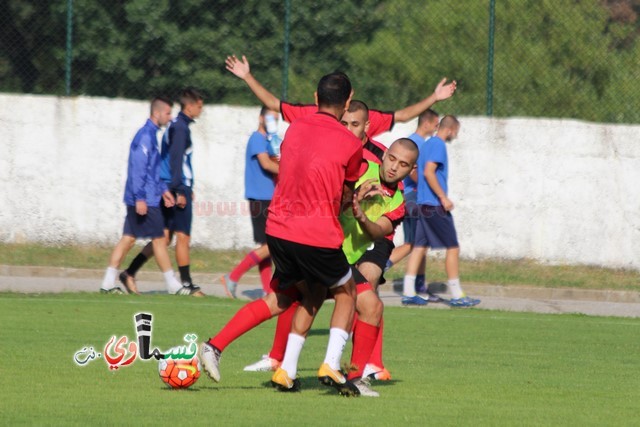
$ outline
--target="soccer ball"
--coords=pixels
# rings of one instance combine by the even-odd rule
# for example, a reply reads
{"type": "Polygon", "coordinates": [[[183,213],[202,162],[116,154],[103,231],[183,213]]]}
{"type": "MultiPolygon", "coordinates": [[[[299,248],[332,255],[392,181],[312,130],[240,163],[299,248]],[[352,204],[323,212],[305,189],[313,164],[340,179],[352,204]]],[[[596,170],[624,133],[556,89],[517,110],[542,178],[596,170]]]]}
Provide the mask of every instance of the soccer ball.
{"type": "Polygon", "coordinates": [[[181,359],[159,359],[159,375],[162,381],[170,387],[174,389],[183,389],[192,386],[200,376],[201,367],[198,357],[196,356],[189,360],[181,359]]]}

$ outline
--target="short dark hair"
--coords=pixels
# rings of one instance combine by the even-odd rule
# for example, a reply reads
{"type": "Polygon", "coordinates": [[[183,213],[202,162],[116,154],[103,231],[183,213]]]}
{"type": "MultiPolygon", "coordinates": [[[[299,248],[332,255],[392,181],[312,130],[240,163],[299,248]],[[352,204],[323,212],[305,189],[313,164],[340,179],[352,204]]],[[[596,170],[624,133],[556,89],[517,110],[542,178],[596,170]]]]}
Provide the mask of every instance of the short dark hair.
{"type": "Polygon", "coordinates": [[[365,113],[365,120],[368,120],[369,113],[369,109],[366,103],[360,100],[352,100],[347,111],[353,113],[359,111],[364,111],[365,113]]]}
{"type": "Polygon", "coordinates": [[[455,116],[451,115],[446,115],[441,119],[439,127],[441,129],[450,129],[456,127],[458,127],[460,124],[458,120],[455,116]]]}
{"type": "Polygon", "coordinates": [[[168,97],[164,96],[156,96],[151,100],[150,107],[150,112],[151,114],[160,107],[161,104],[165,104],[172,108],[173,104],[173,103],[168,97]]]}
{"type": "Polygon", "coordinates": [[[419,152],[419,148],[417,145],[412,139],[408,138],[400,138],[396,140],[390,145],[397,144],[413,152],[419,152]]]}
{"type": "Polygon", "coordinates": [[[182,110],[184,109],[186,104],[193,104],[204,99],[200,92],[196,89],[192,87],[187,87],[180,92],[179,98],[179,102],[182,110]]]}
{"type": "Polygon", "coordinates": [[[351,94],[352,88],[349,78],[345,73],[337,71],[326,75],[321,78],[318,84],[317,89],[318,105],[321,106],[331,107],[336,106],[340,107],[345,105],[351,94]]]}
{"type": "Polygon", "coordinates": [[[418,126],[422,125],[425,121],[431,120],[435,118],[438,119],[439,115],[436,111],[430,108],[421,113],[418,118],[418,126]]]}

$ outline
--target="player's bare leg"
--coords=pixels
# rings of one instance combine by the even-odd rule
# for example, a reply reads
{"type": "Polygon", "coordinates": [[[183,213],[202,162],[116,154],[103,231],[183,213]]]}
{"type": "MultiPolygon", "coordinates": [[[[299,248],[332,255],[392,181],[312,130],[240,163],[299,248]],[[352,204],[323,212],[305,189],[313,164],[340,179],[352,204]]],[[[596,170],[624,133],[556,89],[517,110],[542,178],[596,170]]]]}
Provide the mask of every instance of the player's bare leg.
{"type": "Polygon", "coordinates": [[[109,263],[104,276],[100,291],[104,293],[123,294],[122,290],[114,284],[118,271],[119,266],[124,258],[131,249],[135,243],[135,237],[124,234],[116,245],[110,256],[109,263]]]}
{"type": "Polygon", "coordinates": [[[157,264],[164,276],[165,281],[168,293],[174,294],[178,292],[182,289],[182,286],[175,277],[172,268],[165,237],[160,237],[152,240],[153,251],[157,264]]]}

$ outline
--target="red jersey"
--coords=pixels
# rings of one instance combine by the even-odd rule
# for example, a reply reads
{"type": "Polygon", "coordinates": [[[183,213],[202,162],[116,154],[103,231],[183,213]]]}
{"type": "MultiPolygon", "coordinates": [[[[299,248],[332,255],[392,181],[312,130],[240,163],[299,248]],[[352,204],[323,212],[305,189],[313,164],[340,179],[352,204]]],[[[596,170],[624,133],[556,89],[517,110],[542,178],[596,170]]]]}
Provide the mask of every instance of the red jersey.
{"type": "Polygon", "coordinates": [[[298,118],[287,129],[281,148],[281,159],[277,185],[268,212],[266,233],[275,237],[311,246],[337,249],[341,247],[344,237],[338,218],[341,207],[344,181],[355,182],[359,179],[359,170],[362,159],[362,143],[334,117],[325,113],[319,112],[298,118]]]}
{"type": "MultiPolygon", "coordinates": [[[[386,235],[385,238],[393,242],[394,237],[397,226],[402,223],[406,212],[405,202],[404,202],[391,212],[386,212],[383,216],[387,217],[391,221],[393,228],[390,234],[386,235]]],[[[384,194],[392,198],[396,191],[401,191],[402,193],[404,189],[402,181],[400,181],[395,189],[391,188],[387,186],[382,182],[382,190],[386,193],[384,194]]]]}
{"type": "MultiPolygon", "coordinates": [[[[391,130],[394,125],[394,112],[384,112],[377,110],[369,109],[369,120],[370,124],[367,133],[368,137],[372,137],[391,130]]],[[[280,107],[283,120],[291,124],[296,119],[317,112],[317,106],[313,104],[292,104],[285,101],[281,101],[280,107]]]]}
{"type": "Polygon", "coordinates": [[[387,150],[386,146],[376,141],[367,138],[367,142],[363,146],[363,158],[374,162],[378,164],[382,164],[382,159],[384,154],[387,150]]]}

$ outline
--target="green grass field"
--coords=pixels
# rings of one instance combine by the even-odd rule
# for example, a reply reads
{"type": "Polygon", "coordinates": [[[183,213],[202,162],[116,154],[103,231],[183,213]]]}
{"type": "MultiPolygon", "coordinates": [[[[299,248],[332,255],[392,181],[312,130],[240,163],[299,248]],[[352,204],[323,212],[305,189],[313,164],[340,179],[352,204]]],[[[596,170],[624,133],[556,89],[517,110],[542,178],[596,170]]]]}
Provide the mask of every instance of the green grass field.
{"type": "Polygon", "coordinates": [[[143,311],[154,314],[152,345],[164,349],[182,344],[184,333],[196,333],[202,341],[216,332],[243,303],[214,298],[176,300],[174,296],[152,295],[133,297],[92,294],[0,294],[1,379],[2,425],[279,425],[536,425],[638,425],[638,403],[640,399],[640,319],[513,313],[479,310],[423,310],[389,306],[385,312],[385,360],[394,380],[374,385],[381,398],[343,398],[318,383],[314,375],[324,356],[330,304],[322,310],[306,344],[299,364],[303,390],[297,394],[278,393],[269,386],[269,373],[244,373],[242,367],[257,360],[270,347],[274,322],[267,322],[228,347],[222,357],[222,383],[213,383],[204,374],[190,390],[169,390],[158,378],[156,361],[139,361],[111,372],[101,358],[79,368],[73,361],[74,353],[85,346],[93,346],[100,353],[112,335],[135,338],[133,314],[143,311]]]}
{"type": "MultiPolygon", "coordinates": [[[[545,265],[529,260],[488,260],[472,261],[462,259],[460,265],[461,279],[467,283],[482,283],[517,286],[521,285],[554,288],[570,288],[624,290],[639,291],[640,272],[632,270],[600,268],[601,267],[561,265],[557,266],[545,265]]],[[[96,246],[65,246],[55,247],[32,244],[0,244],[0,264],[23,266],[48,266],[101,269],[105,268],[112,248],[96,246]]],[[[236,263],[240,261],[247,251],[236,250],[208,250],[200,248],[192,248],[191,259],[192,273],[222,273],[230,271],[236,263]]],[[[430,281],[444,281],[446,278],[443,259],[429,256],[427,266],[427,276],[430,281]]],[[[403,278],[406,259],[384,275],[389,279],[403,278]]],[[[123,266],[127,266],[140,249],[136,246],[124,261],[123,266]]],[[[156,263],[150,262],[142,268],[151,271],[157,271],[156,263]]]]}

